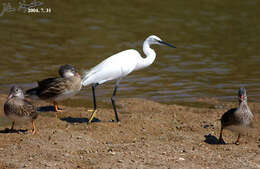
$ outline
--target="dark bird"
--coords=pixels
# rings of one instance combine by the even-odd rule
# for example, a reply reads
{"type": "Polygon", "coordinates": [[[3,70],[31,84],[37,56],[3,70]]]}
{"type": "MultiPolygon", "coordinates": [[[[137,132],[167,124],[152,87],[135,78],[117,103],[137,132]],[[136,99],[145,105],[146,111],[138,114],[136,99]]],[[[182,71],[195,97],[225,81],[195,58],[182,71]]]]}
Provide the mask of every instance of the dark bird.
{"type": "Polygon", "coordinates": [[[232,131],[234,131],[238,133],[238,137],[235,143],[236,144],[238,145],[239,143],[240,135],[245,132],[246,132],[246,128],[250,126],[251,125],[254,118],[254,116],[249,107],[247,103],[247,99],[246,90],[245,88],[240,88],[238,92],[238,97],[239,103],[238,108],[233,108],[224,113],[221,118],[221,127],[219,139],[219,143],[221,144],[225,144],[224,139],[223,141],[222,135],[223,129],[228,129],[232,131]]]}
{"type": "Polygon", "coordinates": [[[28,101],[24,99],[24,94],[21,88],[16,87],[12,87],[8,96],[8,98],[4,105],[4,110],[5,114],[12,122],[11,130],[15,129],[14,128],[15,121],[31,121],[33,129],[32,130],[32,134],[34,134],[36,133],[36,129],[34,121],[36,120],[37,116],[37,109],[28,101]]]}
{"type": "MultiPolygon", "coordinates": [[[[82,85],[81,84],[81,77],[73,65],[64,65],[60,67],[59,72],[59,73],[61,77],[44,79],[45,80],[39,81],[38,82],[38,87],[30,89],[26,91],[26,96],[33,98],[50,101],[53,102],[55,111],[58,112],[62,112],[58,107],[57,102],[71,97],[73,96],[80,91],[82,85]]],[[[57,114],[56,112],[56,116],[57,118],[57,114]]]]}

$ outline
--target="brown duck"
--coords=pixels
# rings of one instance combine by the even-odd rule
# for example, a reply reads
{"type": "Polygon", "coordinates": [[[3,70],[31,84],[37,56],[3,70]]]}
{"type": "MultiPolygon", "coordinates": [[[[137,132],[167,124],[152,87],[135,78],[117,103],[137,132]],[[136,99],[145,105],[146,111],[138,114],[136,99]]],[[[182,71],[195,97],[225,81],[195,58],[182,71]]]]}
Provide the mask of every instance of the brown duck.
{"type": "MultiPolygon", "coordinates": [[[[64,65],[60,67],[59,72],[59,73],[61,77],[44,79],[45,80],[39,81],[38,82],[38,87],[31,89],[30,89],[26,91],[26,95],[30,97],[35,98],[34,96],[36,96],[42,100],[45,100],[52,101],[54,105],[54,108],[56,112],[60,112],[62,111],[58,108],[57,101],[60,101],[69,98],[73,96],[80,91],[81,87],[81,78],[74,66],[70,65],[64,65]]],[[[56,116],[57,118],[57,113],[56,116]]]]}
{"type": "Polygon", "coordinates": [[[222,117],[221,118],[221,129],[219,139],[219,143],[221,144],[225,144],[224,139],[223,141],[222,135],[223,129],[228,129],[234,131],[238,133],[238,137],[235,143],[235,144],[239,144],[239,141],[241,133],[244,133],[247,127],[250,126],[253,120],[254,116],[249,107],[247,103],[246,89],[244,88],[240,88],[238,92],[238,97],[239,103],[238,108],[233,108],[224,113],[222,117]]]}
{"type": "Polygon", "coordinates": [[[12,87],[9,94],[8,98],[4,105],[4,110],[5,114],[12,122],[11,130],[15,129],[14,128],[15,121],[31,121],[33,129],[31,134],[35,134],[36,133],[36,129],[35,124],[34,122],[37,117],[37,109],[28,101],[24,99],[24,94],[21,88],[16,87],[12,87]]]}

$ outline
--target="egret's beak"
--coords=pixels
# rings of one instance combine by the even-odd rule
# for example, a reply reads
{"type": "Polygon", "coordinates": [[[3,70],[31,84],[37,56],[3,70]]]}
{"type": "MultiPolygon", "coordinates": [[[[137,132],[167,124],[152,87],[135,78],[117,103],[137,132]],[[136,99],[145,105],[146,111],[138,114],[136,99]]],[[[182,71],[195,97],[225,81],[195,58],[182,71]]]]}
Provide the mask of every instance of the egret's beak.
{"type": "Polygon", "coordinates": [[[177,48],[176,47],[166,42],[162,41],[158,41],[159,43],[173,48],[177,48]]]}

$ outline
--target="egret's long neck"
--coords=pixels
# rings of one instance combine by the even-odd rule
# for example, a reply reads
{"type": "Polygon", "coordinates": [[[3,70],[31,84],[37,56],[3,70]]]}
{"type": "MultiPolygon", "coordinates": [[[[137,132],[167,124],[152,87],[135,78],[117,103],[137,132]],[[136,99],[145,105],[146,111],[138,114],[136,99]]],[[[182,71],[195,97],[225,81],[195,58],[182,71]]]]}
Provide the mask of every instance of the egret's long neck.
{"type": "Polygon", "coordinates": [[[147,40],[145,42],[144,40],[143,47],[143,51],[146,56],[146,57],[142,59],[142,66],[143,68],[147,67],[153,63],[156,57],[156,54],[154,50],[150,48],[150,45],[147,40]]]}

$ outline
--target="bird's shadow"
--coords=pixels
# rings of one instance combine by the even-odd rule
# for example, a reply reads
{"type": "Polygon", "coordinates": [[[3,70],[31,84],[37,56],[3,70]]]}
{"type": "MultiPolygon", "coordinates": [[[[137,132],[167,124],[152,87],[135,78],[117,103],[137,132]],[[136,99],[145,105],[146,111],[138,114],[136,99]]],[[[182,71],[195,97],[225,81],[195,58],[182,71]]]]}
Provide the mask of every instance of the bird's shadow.
{"type": "MultiPolygon", "coordinates": [[[[60,120],[70,123],[88,123],[89,118],[88,120],[88,118],[72,117],[68,116],[70,117],[66,117],[60,118],[60,120]]],[[[54,106],[40,106],[42,107],[38,107],[37,110],[39,112],[48,112],[53,111],[53,112],[55,111],[54,106]]],[[[92,123],[95,122],[93,123],[97,122],[101,122],[102,121],[96,118],[95,117],[92,121],[92,123]]],[[[58,108],[61,110],[63,109],[58,108]]]]}
{"type": "MultiPolygon", "coordinates": [[[[69,116],[69,117],[60,118],[60,120],[70,123],[88,123],[89,119],[88,118],[84,118],[72,117],[69,116]]],[[[102,121],[96,118],[94,118],[91,123],[100,122],[102,121]]]]}
{"type": "Polygon", "coordinates": [[[14,129],[12,130],[8,128],[4,128],[6,129],[0,130],[0,133],[6,133],[4,134],[11,133],[24,133],[28,131],[29,130],[19,129],[18,130],[14,129]]]}
{"type": "Polygon", "coordinates": [[[38,107],[37,110],[39,112],[46,112],[55,111],[54,106],[40,106],[42,107],[38,107]]]}
{"type": "Polygon", "coordinates": [[[204,135],[205,139],[204,142],[210,144],[219,144],[219,140],[214,136],[210,134],[206,135],[204,135]]]}

